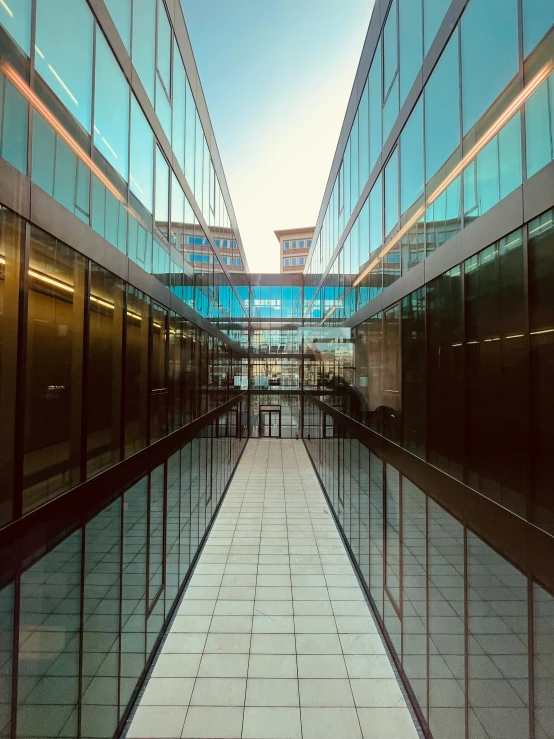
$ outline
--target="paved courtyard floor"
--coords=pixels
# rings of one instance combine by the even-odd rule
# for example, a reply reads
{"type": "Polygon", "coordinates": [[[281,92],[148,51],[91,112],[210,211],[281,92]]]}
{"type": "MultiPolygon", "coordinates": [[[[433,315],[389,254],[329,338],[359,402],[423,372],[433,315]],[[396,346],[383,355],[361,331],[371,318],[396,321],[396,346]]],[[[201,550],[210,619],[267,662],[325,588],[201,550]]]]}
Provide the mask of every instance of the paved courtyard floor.
{"type": "Polygon", "coordinates": [[[302,442],[290,440],[250,440],[159,654],[125,735],[130,739],[378,739],[416,739],[419,735],[393,669],[302,442]]]}

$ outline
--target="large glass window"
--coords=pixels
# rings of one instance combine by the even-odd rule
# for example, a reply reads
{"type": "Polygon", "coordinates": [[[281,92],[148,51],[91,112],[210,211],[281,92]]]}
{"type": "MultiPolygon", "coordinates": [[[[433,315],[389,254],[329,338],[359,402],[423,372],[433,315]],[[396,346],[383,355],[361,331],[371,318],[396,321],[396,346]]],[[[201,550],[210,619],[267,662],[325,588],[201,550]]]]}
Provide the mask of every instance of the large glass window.
{"type": "Polygon", "coordinates": [[[32,0],[17,0],[13,2],[9,0],[8,2],[0,2],[0,23],[17,43],[28,57],[30,54],[31,15],[32,13],[32,0]]]}
{"type": "Polygon", "coordinates": [[[2,104],[0,108],[0,156],[6,160],[24,174],[27,172],[28,113],[29,107],[26,100],[4,76],[0,73],[0,93],[2,104]]]}
{"type": "Polygon", "coordinates": [[[424,184],[423,124],[423,102],[420,98],[401,134],[400,147],[401,204],[401,214],[423,194],[424,184]]]}
{"type": "Polygon", "coordinates": [[[390,158],[385,168],[385,237],[390,233],[398,221],[398,147],[390,158]]]}
{"type": "Polygon", "coordinates": [[[425,90],[425,140],[426,162],[426,178],[428,182],[460,144],[459,83],[458,36],[456,31],[450,40],[431,76],[427,83],[425,90]]]}
{"type": "Polygon", "coordinates": [[[544,0],[523,0],[523,24],[524,46],[524,55],[528,56],[535,47],[542,39],[550,29],[554,23],[554,4],[544,0]]]}
{"type": "Polygon", "coordinates": [[[178,45],[175,43],[173,47],[173,104],[172,113],[173,117],[172,130],[172,148],[176,158],[183,172],[185,172],[185,127],[186,105],[186,77],[185,68],[179,50],[178,45]]]}
{"type": "Polygon", "coordinates": [[[121,374],[121,356],[123,329],[123,301],[124,291],[122,281],[98,265],[91,263],[91,270],[89,308],[89,332],[87,389],[88,393],[86,414],[87,418],[87,476],[91,476],[119,461],[121,395],[120,397],[121,374]]]}
{"type": "Polygon", "coordinates": [[[382,190],[382,175],[380,175],[373,187],[369,196],[369,249],[370,253],[381,246],[383,242],[383,213],[382,190]]]}
{"type": "Polygon", "coordinates": [[[526,158],[527,176],[530,177],[554,159],[554,74],[550,74],[548,78],[527,102],[525,108],[526,158]]]}
{"type": "Polygon", "coordinates": [[[190,187],[194,191],[195,146],[195,133],[196,113],[194,99],[187,77],[185,90],[186,106],[185,135],[185,166],[184,173],[190,187]]]}
{"type": "Polygon", "coordinates": [[[133,2],[132,35],[132,61],[148,96],[151,102],[154,102],[155,72],[155,60],[156,0],[140,0],[140,2],[133,2]]]}
{"type": "Polygon", "coordinates": [[[171,70],[172,48],[172,32],[163,1],[158,1],[157,51],[156,99],[156,112],[169,141],[171,141],[171,70]]]}
{"type": "Polygon", "coordinates": [[[127,51],[130,52],[131,44],[131,0],[105,0],[105,3],[127,51]]]}
{"type": "Polygon", "coordinates": [[[382,73],[381,50],[381,42],[379,42],[373,59],[369,76],[369,127],[370,131],[369,136],[370,157],[369,170],[371,171],[381,152],[382,146],[382,73]]]}
{"type": "Polygon", "coordinates": [[[156,147],[156,187],[155,210],[155,220],[157,229],[167,238],[169,237],[168,233],[169,219],[169,167],[165,158],[158,147],[156,147]]]}
{"type": "Polygon", "coordinates": [[[424,12],[424,55],[427,54],[448,9],[452,0],[423,0],[424,12]]]}
{"type": "Polygon", "coordinates": [[[463,111],[463,133],[467,133],[500,94],[517,73],[519,62],[518,39],[518,0],[470,0],[461,20],[462,97],[463,111]]]}
{"type": "Polygon", "coordinates": [[[399,0],[398,12],[399,16],[399,43],[400,65],[400,105],[402,105],[421,67],[422,61],[422,9],[421,0],[399,0]]]}
{"type": "Polygon", "coordinates": [[[150,302],[148,297],[131,285],[127,285],[126,332],[125,391],[125,453],[126,457],[143,448],[147,443],[147,407],[149,344],[149,322],[150,302]]]}
{"type": "Polygon", "coordinates": [[[86,0],[37,0],[36,17],[36,46],[35,63],[37,71],[48,85],[84,128],[87,132],[91,131],[92,64],[93,40],[93,17],[86,0]]]}
{"type": "Polygon", "coordinates": [[[153,209],[153,169],[154,137],[151,129],[141,109],[134,96],[131,98],[131,147],[130,170],[130,190],[146,208],[151,214],[153,209]]]}
{"type": "MultiPolygon", "coordinates": [[[[369,94],[368,90],[369,84],[367,79],[366,81],[358,109],[359,131],[359,190],[362,191],[368,179],[370,170],[369,169],[369,94]]],[[[312,244],[308,242],[308,247],[312,244]]]]}
{"type": "Polygon", "coordinates": [[[24,480],[24,512],[34,508],[77,484],[80,476],[80,440],[82,376],[82,342],[84,315],[85,260],[81,255],[34,227],[32,231],[29,267],[26,374],[24,480]]]}
{"type": "Polygon", "coordinates": [[[102,33],[97,27],[96,41],[95,88],[94,123],[94,143],[97,149],[112,167],[127,181],[128,177],[129,100],[129,88],[126,80],[109,47],[102,33]]]}

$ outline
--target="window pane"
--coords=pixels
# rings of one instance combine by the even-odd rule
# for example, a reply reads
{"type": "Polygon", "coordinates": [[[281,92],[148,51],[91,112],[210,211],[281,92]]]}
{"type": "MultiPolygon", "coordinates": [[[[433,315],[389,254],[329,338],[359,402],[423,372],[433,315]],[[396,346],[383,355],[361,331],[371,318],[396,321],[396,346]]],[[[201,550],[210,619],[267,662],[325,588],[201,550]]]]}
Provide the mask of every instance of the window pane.
{"type": "Polygon", "coordinates": [[[81,616],[80,599],[82,535],[79,529],[28,569],[21,576],[20,621],[28,638],[20,638],[18,661],[18,695],[20,702],[17,712],[17,735],[24,736],[79,737],[78,717],[80,657],[79,653],[81,616]]]}
{"type": "Polygon", "coordinates": [[[432,74],[425,88],[425,137],[426,159],[426,176],[427,182],[437,172],[460,143],[459,86],[458,37],[456,31],[448,44],[432,74]]]}
{"type": "Polygon", "coordinates": [[[554,156],[554,74],[550,74],[548,78],[539,88],[527,102],[525,108],[526,116],[525,120],[526,138],[527,176],[530,177],[551,161],[554,156]]]}
{"type": "Polygon", "coordinates": [[[400,105],[402,105],[422,65],[422,9],[421,0],[399,0],[399,42],[400,64],[400,105]]]}
{"type": "Polygon", "coordinates": [[[169,167],[161,151],[156,146],[156,190],[155,213],[155,220],[157,229],[168,238],[168,226],[169,218],[168,214],[169,204],[169,167]]]}
{"type": "Polygon", "coordinates": [[[371,171],[381,152],[382,146],[382,83],[381,42],[379,42],[373,59],[369,76],[369,120],[370,132],[369,136],[370,156],[369,170],[371,171]]]}
{"type": "Polygon", "coordinates": [[[148,96],[151,102],[154,101],[155,55],[156,4],[156,0],[141,0],[133,3],[133,24],[132,61],[148,96]]]}
{"type": "Polygon", "coordinates": [[[8,2],[0,3],[0,23],[28,56],[30,55],[31,12],[32,4],[32,0],[8,0],[8,2]]]}
{"type": "Polygon", "coordinates": [[[109,12],[127,51],[130,52],[131,44],[131,0],[105,0],[106,6],[109,12]]]}
{"type": "Polygon", "coordinates": [[[43,79],[89,134],[91,130],[92,62],[93,38],[93,17],[86,0],[37,0],[36,19],[36,42],[37,52],[35,56],[36,69],[43,79]]]}
{"type": "Polygon", "coordinates": [[[149,298],[131,285],[127,285],[126,338],[125,387],[125,453],[126,457],[143,448],[147,442],[147,400],[148,378],[149,312],[149,298]]]}
{"type": "Polygon", "coordinates": [[[129,88],[126,80],[109,47],[102,33],[97,28],[96,41],[95,97],[94,118],[94,143],[97,149],[112,167],[127,181],[128,177],[129,98],[129,88]]]}
{"type": "Polygon", "coordinates": [[[383,217],[382,210],[383,206],[382,199],[382,174],[376,181],[371,191],[369,198],[369,251],[372,252],[383,244],[383,217]]]}
{"type": "Polygon", "coordinates": [[[423,169],[424,165],[423,158],[423,102],[421,98],[413,111],[401,135],[400,153],[401,181],[401,214],[423,194],[424,178],[423,169]]]}
{"type": "Polygon", "coordinates": [[[157,70],[163,84],[168,97],[171,97],[171,90],[170,86],[171,76],[171,51],[172,33],[165,7],[163,2],[158,2],[158,21],[157,44],[157,70]]]}
{"type": "Polygon", "coordinates": [[[29,273],[27,337],[24,478],[24,512],[34,508],[68,489],[79,480],[80,436],[81,378],[85,261],[81,255],[38,229],[32,228],[29,273]]]}
{"type": "Polygon", "coordinates": [[[390,233],[398,221],[398,149],[395,150],[385,168],[385,237],[390,233]]]}
{"type": "Polygon", "coordinates": [[[175,43],[173,48],[174,52],[173,57],[173,73],[174,77],[173,88],[173,104],[172,147],[176,158],[184,174],[185,171],[185,120],[186,110],[185,106],[186,92],[186,74],[177,43],[175,43]]]}
{"type": "Polygon", "coordinates": [[[194,192],[195,144],[195,122],[196,120],[194,99],[187,77],[185,90],[186,100],[186,114],[185,137],[185,168],[184,173],[190,187],[194,192]]]}
{"type": "Polygon", "coordinates": [[[544,0],[523,0],[523,22],[524,44],[524,55],[527,56],[544,37],[554,23],[554,4],[544,0]]]}
{"type": "MultiPolygon", "coordinates": [[[[369,96],[368,89],[368,82],[366,82],[360,102],[358,111],[359,125],[359,191],[362,191],[366,183],[370,173],[369,166],[369,105],[368,100],[369,96]]],[[[308,241],[308,247],[312,244],[308,241]]]]}
{"type": "Polygon", "coordinates": [[[6,160],[24,174],[27,172],[28,113],[29,107],[26,100],[4,76],[0,73],[0,94],[3,98],[0,108],[0,156],[6,160]]]}
{"type": "Polygon", "coordinates": [[[475,535],[468,531],[467,540],[467,587],[472,596],[468,598],[468,628],[469,644],[477,644],[480,649],[469,649],[468,660],[469,737],[474,737],[483,732],[487,736],[515,737],[525,739],[529,736],[528,673],[528,627],[527,578],[475,535]]]}
{"type": "Polygon", "coordinates": [[[514,77],[518,70],[518,0],[470,0],[461,21],[462,94],[463,110],[463,133],[467,133],[514,77]]]}
{"type": "Polygon", "coordinates": [[[397,9],[396,0],[393,0],[386,22],[383,34],[383,89],[384,99],[386,97],[397,70],[398,59],[397,46],[397,9]]]}
{"type": "Polygon", "coordinates": [[[87,426],[87,476],[91,476],[119,461],[121,360],[123,320],[123,282],[114,275],[96,264],[91,263],[91,283],[89,305],[90,316],[89,323],[87,426]]]}
{"type": "Polygon", "coordinates": [[[151,214],[153,207],[153,145],[154,139],[152,131],[139,105],[133,95],[131,102],[131,150],[130,173],[130,190],[146,208],[151,214]]]}
{"type": "Polygon", "coordinates": [[[423,0],[424,6],[424,55],[426,55],[438,31],[446,13],[451,3],[451,0],[423,0]]]}

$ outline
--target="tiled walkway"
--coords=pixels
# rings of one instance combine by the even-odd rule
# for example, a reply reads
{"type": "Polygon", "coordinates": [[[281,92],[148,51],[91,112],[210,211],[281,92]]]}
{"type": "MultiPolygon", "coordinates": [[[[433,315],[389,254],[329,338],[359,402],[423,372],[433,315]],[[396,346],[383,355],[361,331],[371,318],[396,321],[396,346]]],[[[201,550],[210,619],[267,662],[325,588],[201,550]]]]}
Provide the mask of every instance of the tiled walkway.
{"type": "Polygon", "coordinates": [[[379,635],[301,441],[250,440],[217,519],[134,714],[127,736],[131,739],[178,738],[325,739],[416,739],[418,734],[379,635]]]}

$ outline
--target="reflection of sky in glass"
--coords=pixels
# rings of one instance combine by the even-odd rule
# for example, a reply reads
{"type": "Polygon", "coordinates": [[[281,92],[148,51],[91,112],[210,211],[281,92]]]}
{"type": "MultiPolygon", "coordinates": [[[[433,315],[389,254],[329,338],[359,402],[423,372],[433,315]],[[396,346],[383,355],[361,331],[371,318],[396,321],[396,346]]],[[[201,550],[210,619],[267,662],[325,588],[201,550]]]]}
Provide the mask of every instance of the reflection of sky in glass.
{"type": "Polygon", "coordinates": [[[8,32],[29,57],[30,51],[31,4],[31,0],[3,0],[0,3],[0,24],[5,27],[8,32]]]}
{"type": "Polygon", "coordinates": [[[85,0],[57,0],[53,2],[46,0],[38,0],[36,14],[36,48],[35,63],[37,71],[84,128],[90,133],[91,117],[93,18],[85,0]]]}

